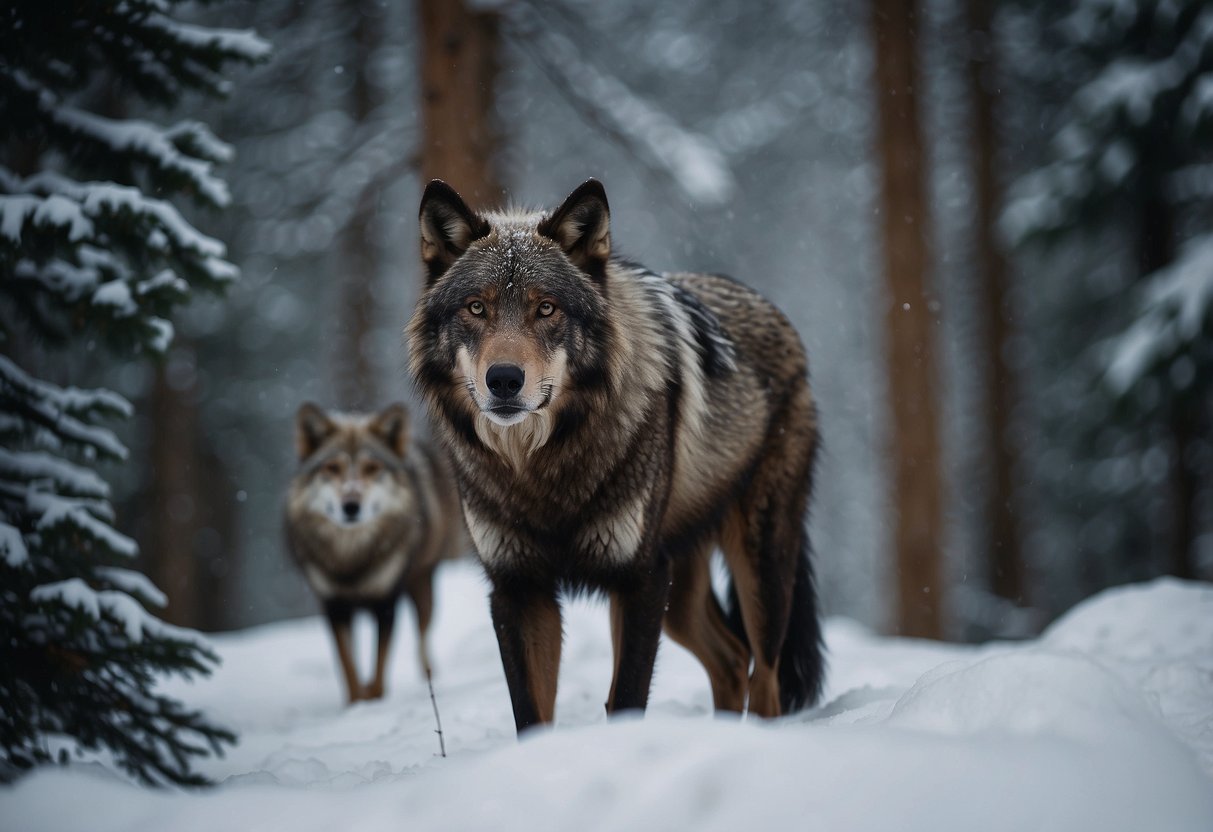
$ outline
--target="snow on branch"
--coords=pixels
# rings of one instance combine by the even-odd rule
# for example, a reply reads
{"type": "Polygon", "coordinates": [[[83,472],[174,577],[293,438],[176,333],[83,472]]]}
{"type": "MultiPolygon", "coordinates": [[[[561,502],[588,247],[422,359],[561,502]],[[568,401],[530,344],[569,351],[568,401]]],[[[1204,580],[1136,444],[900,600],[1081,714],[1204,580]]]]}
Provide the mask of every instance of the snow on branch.
{"type": "Polygon", "coordinates": [[[1077,102],[1080,108],[1090,114],[1108,114],[1119,111],[1125,113],[1134,124],[1142,125],[1151,117],[1155,99],[1161,94],[1173,88],[1183,79],[1168,69],[1166,62],[1152,63],[1136,58],[1123,58],[1110,63],[1077,94],[1077,102]]]}
{"type": "Polygon", "coordinates": [[[76,242],[91,236],[94,230],[93,225],[76,204],[57,194],[41,197],[22,194],[0,196],[0,235],[15,244],[21,243],[23,228],[27,222],[38,228],[58,228],[65,232],[69,241],[76,242]]]}
{"type": "MultiPolygon", "coordinates": [[[[1193,85],[1192,90],[1183,107],[1182,115],[1185,122],[1190,128],[1196,129],[1200,125],[1213,119],[1213,71],[1203,75],[1197,79],[1193,85]]],[[[1209,18],[1213,22],[1213,14],[1209,18]]]]}
{"type": "Polygon", "coordinates": [[[234,151],[231,145],[219,139],[204,123],[191,120],[182,122],[165,129],[162,134],[179,148],[183,148],[192,155],[219,163],[228,163],[234,158],[234,151]]]}
{"type": "Polygon", "coordinates": [[[78,182],[53,172],[45,171],[22,180],[10,176],[0,177],[0,186],[10,193],[0,195],[0,244],[6,240],[13,245],[20,243],[24,224],[62,229],[74,243],[95,236],[97,224],[134,220],[147,224],[149,240],[160,239],[161,247],[186,257],[211,280],[227,283],[238,276],[238,268],[225,260],[226,248],[223,243],[200,232],[187,222],[170,202],[146,196],[138,188],[107,182],[78,182]]]}
{"type": "Polygon", "coordinates": [[[1122,396],[1154,367],[1200,337],[1213,304],[1213,233],[1188,241],[1174,263],[1154,274],[1141,303],[1137,319],[1124,333],[1110,342],[1106,381],[1115,393],[1122,396]]]}
{"type": "Polygon", "coordinates": [[[73,387],[61,388],[49,383],[35,379],[27,374],[5,356],[0,355],[0,385],[10,385],[24,392],[29,392],[50,403],[65,414],[76,416],[88,416],[96,414],[114,415],[127,418],[133,415],[133,408],[127,400],[118,394],[106,389],[84,389],[73,387]]]}
{"type": "MultiPolygon", "coordinates": [[[[190,182],[203,201],[214,207],[226,207],[230,202],[230,195],[225,181],[212,174],[212,162],[184,155],[167,132],[149,122],[132,119],[112,120],[68,106],[57,106],[49,115],[54,123],[75,134],[77,140],[82,139],[105,146],[108,152],[145,162],[158,171],[182,177],[190,182]]],[[[199,141],[200,133],[176,133],[176,138],[199,141]]],[[[208,149],[218,151],[217,147],[208,145],[208,149]]]]}
{"type": "Polygon", "coordinates": [[[1071,124],[1060,130],[1054,144],[1055,160],[1019,179],[1012,187],[1010,197],[998,223],[1000,233],[1009,246],[1018,246],[1032,238],[1065,230],[1073,226],[1087,209],[1105,207],[1111,197],[1121,190],[1139,163],[1134,147],[1125,139],[1105,139],[1084,125],[1071,124]]]}
{"type": "Polygon", "coordinates": [[[6,72],[14,88],[24,94],[33,106],[40,122],[76,147],[80,145],[147,165],[154,176],[165,177],[185,183],[206,203],[214,207],[225,207],[231,200],[225,181],[212,174],[212,163],[230,156],[231,150],[200,124],[188,122],[164,129],[152,123],[136,119],[111,119],[62,103],[56,95],[20,70],[6,72]]]}
{"type": "Polygon", "coordinates": [[[175,332],[175,328],[171,321],[163,318],[153,316],[148,318],[146,322],[152,330],[152,334],[148,342],[148,349],[157,354],[164,354],[171,345],[175,332]]]}
{"type": "Polygon", "coordinates": [[[94,306],[107,307],[115,317],[132,317],[137,314],[138,310],[129,284],[121,280],[114,280],[102,285],[93,293],[91,301],[94,306]]]}
{"type": "MultiPolygon", "coordinates": [[[[1111,197],[1125,190],[1149,153],[1147,125],[1166,123],[1176,143],[1191,142],[1213,116],[1213,5],[1201,9],[1176,36],[1174,47],[1163,51],[1142,46],[1126,54],[1124,44],[1140,41],[1142,27],[1169,33],[1176,25],[1178,10],[1139,0],[1092,0],[1078,4],[1059,26],[1064,38],[1077,49],[1092,52],[1095,65],[1091,77],[1081,85],[1066,108],[1066,120],[1052,141],[1052,162],[1017,181],[1000,222],[1002,234],[1011,245],[1072,227],[1087,210],[1099,210],[1112,203],[1111,197]],[[1099,51],[1114,52],[1111,59],[1099,51]]],[[[1176,178],[1175,190],[1181,199],[1192,186],[1176,178]]]]}
{"type": "Polygon", "coordinates": [[[112,553],[133,559],[138,553],[138,547],[134,540],[118,532],[109,525],[113,518],[113,513],[108,503],[102,501],[69,498],[43,491],[30,490],[27,495],[27,510],[37,518],[36,527],[41,532],[59,531],[65,526],[90,537],[112,553]]]}
{"type": "MultiPolygon", "coordinates": [[[[29,259],[20,259],[14,264],[12,278],[20,280],[29,280],[38,283],[43,290],[61,297],[68,303],[75,303],[95,288],[101,280],[101,273],[96,267],[82,266],[60,259],[53,259],[41,265],[29,259]]],[[[4,198],[0,197],[0,212],[9,204],[4,198]]]]}
{"type": "Polygon", "coordinates": [[[682,191],[694,201],[709,204],[723,204],[733,193],[735,181],[724,155],[710,138],[686,129],[615,77],[604,72],[587,61],[583,50],[540,20],[539,13],[527,3],[509,3],[501,7],[509,30],[528,45],[527,55],[531,56],[574,106],[653,168],[669,176],[682,191]]]}
{"type": "Polygon", "coordinates": [[[119,567],[99,567],[96,571],[99,578],[108,582],[118,589],[139,599],[146,605],[162,608],[167,605],[167,596],[143,573],[119,567]]]}
{"type": "Polygon", "coordinates": [[[0,477],[25,481],[44,481],[54,485],[58,491],[74,496],[101,499],[109,497],[109,485],[93,471],[44,452],[32,451],[17,451],[0,448],[0,477]]]}
{"type": "Polygon", "coordinates": [[[1077,166],[1056,162],[1026,175],[1014,184],[1007,204],[998,221],[998,229],[1001,237],[1011,247],[1019,246],[1035,235],[1057,230],[1065,226],[1075,213],[1074,206],[1084,193],[1079,186],[1087,181],[1077,166]]]}
{"type": "Polygon", "coordinates": [[[6,523],[0,522],[0,559],[8,566],[15,569],[21,568],[27,563],[29,558],[22,534],[20,530],[6,523]]]}
{"type": "Polygon", "coordinates": [[[145,27],[161,32],[179,43],[197,50],[217,50],[230,59],[234,58],[253,63],[267,59],[272,52],[271,44],[251,30],[236,30],[215,28],[190,24],[175,20],[161,13],[153,13],[142,19],[142,23],[145,27]]]}
{"type": "Polygon", "coordinates": [[[42,603],[56,603],[78,610],[97,623],[108,618],[122,627],[128,641],[137,644],[147,638],[185,642],[209,655],[213,655],[213,647],[200,633],[165,623],[148,612],[140,602],[126,593],[118,590],[96,590],[79,577],[35,587],[31,593],[31,600],[42,603]]]}
{"type": "Polygon", "coordinates": [[[122,54],[117,61],[128,75],[139,79],[149,98],[175,103],[185,89],[200,90],[210,95],[220,96],[229,93],[232,85],[220,72],[227,62],[257,63],[267,59],[272,50],[270,44],[250,31],[213,28],[181,22],[170,18],[168,3],[119,3],[112,14],[95,18],[92,37],[109,51],[122,54]]]}
{"type": "Polygon", "coordinates": [[[81,421],[96,415],[108,414],[129,418],[134,410],[126,399],[108,390],[84,390],[72,387],[64,388],[31,377],[5,356],[0,355],[0,410],[16,413],[24,424],[24,432],[29,433],[36,429],[48,432],[57,439],[84,447],[87,451],[118,459],[126,459],[127,450],[111,431],[81,421]]]}

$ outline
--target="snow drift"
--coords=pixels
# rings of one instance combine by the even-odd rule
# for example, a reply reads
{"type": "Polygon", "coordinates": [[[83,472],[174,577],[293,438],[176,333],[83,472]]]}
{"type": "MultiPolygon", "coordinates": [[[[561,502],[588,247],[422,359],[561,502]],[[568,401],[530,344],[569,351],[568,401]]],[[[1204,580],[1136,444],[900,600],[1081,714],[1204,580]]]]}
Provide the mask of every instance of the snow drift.
{"type": "Polygon", "coordinates": [[[172,691],[242,733],[242,743],[226,758],[206,764],[219,788],[201,793],[144,790],[126,783],[98,761],[38,772],[0,793],[5,828],[21,832],[76,830],[333,829],[651,830],[789,828],[841,830],[1213,830],[1213,588],[1166,580],[1107,592],[1072,611],[1035,642],[975,648],[875,637],[848,620],[829,622],[831,674],[822,707],[771,723],[712,717],[706,676],[691,656],[664,641],[648,717],[607,721],[601,709],[611,671],[605,610],[589,603],[570,607],[556,727],[515,742],[509,703],[480,581],[472,565],[460,564],[442,574],[434,646],[448,757],[439,758],[428,694],[403,637],[387,700],[343,709],[326,635],[318,618],[284,623],[213,639],[226,664],[213,679],[172,691]]]}

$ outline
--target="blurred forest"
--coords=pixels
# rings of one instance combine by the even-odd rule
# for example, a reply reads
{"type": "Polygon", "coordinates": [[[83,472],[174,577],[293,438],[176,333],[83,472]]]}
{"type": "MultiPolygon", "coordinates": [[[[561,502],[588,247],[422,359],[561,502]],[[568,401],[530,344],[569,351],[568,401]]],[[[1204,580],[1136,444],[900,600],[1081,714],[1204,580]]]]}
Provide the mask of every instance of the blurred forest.
{"type": "Polygon", "coordinates": [[[73,362],[64,381],[105,383],[136,403],[125,437],[134,458],[118,475],[118,525],[140,540],[144,567],[169,598],[166,621],[219,630],[311,613],[316,603],[284,553],[280,531],[282,499],[293,468],[292,416],[303,400],[353,409],[411,397],[401,333],[419,289],[416,212],[423,182],[441,176],[481,208],[502,200],[548,206],[590,175],[604,181],[611,201],[615,247],[654,269],[726,272],[761,290],[789,314],[808,346],[824,436],[811,524],[823,608],[889,631],[967,640],[1028,634],[1099,588],[1164,573],[1213,578],[1213,446],[1209,445],[1213,255],[1213,7],[1199,0],[824,2],[820,0],[542,1],[233,0],[199,8],[200,22],[257,31],[275,46],[271,60],[239,76],[226,102],[197,101],[197,115],[236,150],[225,170],[233,203],[223,215],[193,212],[190,221],[226,243],[243,276],[223,296],[197,299],[177,319],[177,340],[159,364],[73,362]]]}

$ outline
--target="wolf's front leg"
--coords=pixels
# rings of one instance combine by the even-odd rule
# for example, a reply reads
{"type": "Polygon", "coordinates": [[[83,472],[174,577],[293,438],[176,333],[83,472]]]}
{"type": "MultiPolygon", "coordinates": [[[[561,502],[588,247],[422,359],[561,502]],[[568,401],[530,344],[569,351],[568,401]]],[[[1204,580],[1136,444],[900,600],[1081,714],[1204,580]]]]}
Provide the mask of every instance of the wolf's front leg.
{"type": "Polygon", "coordinates": [[[518,733],[533,725],[553,722],[562,639],[562,625],[560,609],[553,592],[495,585],[490,598],[492,619],[498,640],[502,662],[510,692],[518,733]]]}
{"type": "Polygon", "coordinates": [[[608,714],[631,709],[645,710],[647,704],[663,618],[670,587],[670,570],[668,561],[662,556],[636,585],[625,590],[612,592],[610,597],[612,632],[615,657],[615,670],[606,707],[608,714]]]}
{"type": "Polygon", "coordinates": [[[372,611],[376,620],[378,631],[378,639],[374,674],[372,680],[364,689],[364,697],[372,701],[384,697],[386,672],[394,630],[397,609],[397,599],[394,597],[372,604],[372,611]]]}
{"type": "Polygon", "coordinates": [[[351,626],[353,614],[353,606],[347,601],[340,599],[326,599],[324,603],[324,610],[332,631],[335,646],[337,651],[339,664],[346,685],[347,695],[347,703],[353,703],[364,698],[361,684],[359,680],[353,655],[351,626]]]}

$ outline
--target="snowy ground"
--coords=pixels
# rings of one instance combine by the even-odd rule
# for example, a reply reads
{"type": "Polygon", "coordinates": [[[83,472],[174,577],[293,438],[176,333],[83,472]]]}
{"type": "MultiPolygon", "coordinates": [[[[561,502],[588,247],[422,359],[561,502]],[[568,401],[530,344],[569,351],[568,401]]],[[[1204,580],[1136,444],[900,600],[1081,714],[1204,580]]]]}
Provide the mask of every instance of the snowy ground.
{"type": "Polygon", "coordinates": [[[449,567],[441,580],[434,646],[448,758],[440,759],[428,693],[414,665],[411,620],[401,630],[386,701],[343,708],[327,634],[319,618],[278,624],[214,639],[225,663],[214,678],[176,690],[242,735],[239,747],[202,768],[221,785],[202,794],[136,788],[98,765],[43,770],[0,792],[0,827],[10,832],[140,830],[433,830],[753,830],[767,827],[824,830],[984,830],[1213,831],[1213,587],[1166,581],[1111,591],[1082,605],[1031,644],[972,648],[874,637],[849,621],[832,621],[826,630],[832,665],[824,704],[815,711],[771,723],[711,718],[706,677],[692,657],[664,642],[649,712],[643,720],[606,721],[601,705],[609,683],[610,651],[605,610],[589,603],[573,605],[568,615],[556,728],[515,742],[508,697],[488,619],[482,581],[469,563],[449,567]]]}

